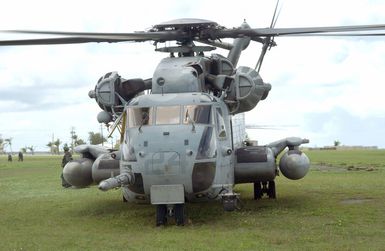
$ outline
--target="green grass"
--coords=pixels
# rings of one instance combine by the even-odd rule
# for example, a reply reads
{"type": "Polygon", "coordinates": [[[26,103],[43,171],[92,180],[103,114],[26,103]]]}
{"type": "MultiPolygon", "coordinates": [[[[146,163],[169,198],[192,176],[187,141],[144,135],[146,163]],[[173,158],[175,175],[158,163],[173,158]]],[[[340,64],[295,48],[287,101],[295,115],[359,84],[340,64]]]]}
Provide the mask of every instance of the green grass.
{"type": "Polygon", "coordinates": [[[154,227],[155,211],[154,206],[122,203],[120,189],[104,193],[99,191],[95,187],[78,190],[61,188],[60,173],[61,156],[49,157],[25,156],[25,161],[8,163],[4,156],[0,156],[0,250],[385,250],[385,151],[377,151],[312,151],[306,152],[314,164],[306,177],[298,181],[289,180],[281,176],[277,177],[277,200],[264,199],[259,201],[252,200],[252,184],[239,185],[235,188],[242,196],[243,209],[233,212],[224,212],[219,202],[187,205],[189,223],[183,227],[178,227],[172,224],[159,228],[154,227]]]}

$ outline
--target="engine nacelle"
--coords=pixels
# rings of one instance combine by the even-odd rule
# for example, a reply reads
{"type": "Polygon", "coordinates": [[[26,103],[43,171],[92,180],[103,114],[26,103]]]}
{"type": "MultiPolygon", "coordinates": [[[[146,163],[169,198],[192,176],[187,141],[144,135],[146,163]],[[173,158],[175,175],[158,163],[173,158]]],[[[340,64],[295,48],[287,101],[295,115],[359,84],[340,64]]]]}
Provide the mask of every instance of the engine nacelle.
{"type": "Polygon", "coordinates": [[[310,161],[306,154],[298,150],[290,150],[284,154],[281,158],[279,164],[280,170],[284,176],[290,179],[295,180],[303,178],[307,173],[309,169],[310,165],[310,161]]]}
{"type": "Polygon", "coordinates": [[[234,171],[234,175],[235,183],[246,183],[260,181],[269,181],[274,180],[277,173],[274,154],[271,148],[263,146],[249,146],[237,149],[235,153],[236,157],[236,162],[234,171]]]}

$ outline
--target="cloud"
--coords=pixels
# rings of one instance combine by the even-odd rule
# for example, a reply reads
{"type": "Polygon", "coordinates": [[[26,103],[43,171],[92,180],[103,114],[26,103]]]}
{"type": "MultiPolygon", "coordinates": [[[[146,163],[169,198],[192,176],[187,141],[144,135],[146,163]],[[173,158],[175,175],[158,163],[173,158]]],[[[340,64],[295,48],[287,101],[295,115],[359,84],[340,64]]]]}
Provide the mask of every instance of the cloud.
{"type": "Polygon", "coordinates": [[[304,129],[317,136],[316,142],[321,142],[325,144],[332,144],[333,140],[339,140],[342,144],[349,145],[361,145],[385,147],[385,143],[382,136],[385,135],[385,116],[381,117],[368,117],[364,119],[359,117],[355,116],[342,108],[336,107],[329,111],[317,113],[308,113],[304,115],[304,129]]]}
{"type": "MultiPolygon", "coordinates": [[[[268,51],[261,73],[264,80],[272,84],[273,88],[268,98],[247,115],[247,120],[262,124],[298,124],[299,128],[292,128],[272,133],[266,132],[259,133],[268,142],[287,136],[298,136],[309,137],[314,145],[331,144],[336,134],[330,135],[331,139],[324,139],[325,131],[319,134],[308,123],[312,113],[314,121],[328,116],[337,116],[324,128],[340,128],[339,116],[346,116],[361,125],[384,122],[380,118],[385,112],[385,106],[381,91],[385,80],[385,42],[382,38],[283,38],[277,37],[278,46],[268,51]],[[347,113],[333,112],[336,107],[347,113]]],[[[2,121],[6,120],[8,125],[0,124],[0,133],[17,136],[14,141],[29,139],[30,144],[44,146],[53,133],[63,140],[69,136],[69,128],[74,125],[85,139],[88,131],[100,130],[95,118],[99,108],[86,94],[94,87],[97,80],[107,72],[116,71],[125,78],[150,78],[159,61],[168,55],[154,52],[152,43],[141,43],[97,44],[20,47],[0,47],[0,114],[2,121]],[[15,132],[14,125],[20,122],[20,117],[30,121],[27,133],[22,126],[15,132]],[[30,134],[38,134],[43,141],[31,138],[30,134]]],[[[182,1],[176,0],[131,2],[122,0],[100,1],[93,0],[57,2],[41,0],[32,1],[6,0],[2,5],[2,14],[0,18],[0,29],[23,29],[100,32],[129,32],[149,28],[154,24],[178,18],[193,17],[211,20],[227,27],[238,27],[245,18],[252,27],[269,27],[275,5],[274,1],[241,0],[231,3],[216,0],[210,1],[182,1]]],[[[370,0],[351,1],[345,0],[338,1],[332,0],[316,1],[293,0],[285,2],[276,27],[293,27],[385,23],[384,11],[385,2],[370,0]]],[[[254,42],[242,56],[239,65],[254,66],[258,58],[261,46],[254,42]]],[[[346,129],[345,138],[359,139],[355,131],[350,138],[346,129]]],[[[2,38],[10,38],[10,34],[0,34],[2,38]]],[[[219,50],[215,52],[227,55],[227,51],[219,50]]],[[[365,139],[376,138],[368,134],[365,139]]],[[[342,143],[348,142],[338,136],[342,143]]]]}

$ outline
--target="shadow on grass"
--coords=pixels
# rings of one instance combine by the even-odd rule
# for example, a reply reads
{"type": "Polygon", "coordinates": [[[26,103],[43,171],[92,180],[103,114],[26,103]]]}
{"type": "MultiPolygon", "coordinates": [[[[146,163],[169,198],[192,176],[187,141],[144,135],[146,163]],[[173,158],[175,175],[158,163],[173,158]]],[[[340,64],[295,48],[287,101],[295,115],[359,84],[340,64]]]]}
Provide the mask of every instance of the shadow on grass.
{"type": "MultiPolygon", "coordinates": [[[[226,224],[226,222],[232,224],[240,218],[247,217],[260,217],[285,214],[290,212],[297,213],[303,210],[309,210],[309,207],[316,205],[317,200],[305,194],[297,195],[282,196],[275,200],[265,198],[260,200],[255,200],[248,196],[241,201],[241,208],[232,212],[228,212],[224,211],[220,200],[200,203],[186,203],[186,226],[192,226],[226,224]]],[[[154,227],[155,223],[155,206],[148,204],[124,203],[115,197],[94,198],[96,197],[77,203],[74,206],[65,208],[63,213],[69,217],[107,224],[119,225],[123,226],[127,225],[136,225],[142,227],[154,227]]],[[[175,222],[171,217],[168,224],[172,226],[175,222]]]]}
{"type": "MultiPolygon", "coordinates": [[[[109,199],[101,198],[100,200],[94,199],[91,201],[86,201],[83,203],[78,203],[78,206],[65,209],[63,213],[68,215],[68,217],[85,218],[92,220],[107,221],[123,220],[129,224],[140,224],[143,226],[149,226],[153,227],[155,225],[156,207],[153,205],[147,204],[127,203],[114,199],[109,199]]],[[[210,202],[196,203],[186,203],[185,207],[187,219],[186,222],[186,226],[192,223],[197,224],[208,224],[216,222],[222,219],[225,213],[219,200],[210,202]]],[[[174,224],[173,219],[169,219],[169,224],[174,224]]]]}

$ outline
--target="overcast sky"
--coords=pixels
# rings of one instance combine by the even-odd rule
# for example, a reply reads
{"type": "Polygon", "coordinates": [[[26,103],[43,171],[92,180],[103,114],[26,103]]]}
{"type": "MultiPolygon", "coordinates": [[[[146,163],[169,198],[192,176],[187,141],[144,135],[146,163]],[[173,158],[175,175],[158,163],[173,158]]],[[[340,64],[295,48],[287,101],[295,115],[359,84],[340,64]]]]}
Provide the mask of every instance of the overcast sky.
{"type": "MultiPolygon", "coordinates": [[[[271,125],[296,125],[282,130],[249,130],[249,135],[263,144],[289,136],[309,137],[311,146],[332,145],[335,139],[346,145],[376,145],[385,149],[385,102],[384,98],[385,72],[385,38],[276,38],[277,46],[267,53],[261,72],[263,80],[272,84],[272,90],[267,99],[263,101],[252,111],[246,114],[246,122],[250,124],[271,125]]],[[[165,54],[155,53],[151,42],[140,43],[96,44],[0,47],[0,132],[3,138],[13,137],[13,150],[17,151],[23,146],[33,146],[38,150],[49,150],[46,146],[53,136],[70,144],[70,131],[73,126],[80,138],[87,140],[89,131],[101,131],[95,115],[100,111],[94,100],[88,98],[88,91],[93,89],[98,78],[109,71],[118,71],[123,78],[151,78],[156,65],[165,54]]],[[[235,1],[172,0],[154,1],[95,1],[36,1],[4,0],[2,4],[2,13],[0,17],[0,29],[23,29],[96,32],[128,32],[146,29],[157,23],[178,18],[199,18],[212,20],[226,27],[237,27],[245,20],[254,28],[269,26],[276,1],[241,0],[235,1]]],[[[375,0],[338,1],[326,0],[320,1],[288,0],[284,2],[276,27],[328,26],[385,23],[385,1],[375,0]]],[[[252,44],[243,54],[238,65],[254,67],[260,52],[260,44],[252,44]]],[[[9,34],[0,34],[0,39],[14,38],[9,34]]],[[[226,51],[217,50],[227,56],[226,51]]]]}

